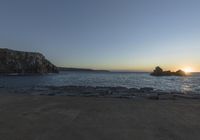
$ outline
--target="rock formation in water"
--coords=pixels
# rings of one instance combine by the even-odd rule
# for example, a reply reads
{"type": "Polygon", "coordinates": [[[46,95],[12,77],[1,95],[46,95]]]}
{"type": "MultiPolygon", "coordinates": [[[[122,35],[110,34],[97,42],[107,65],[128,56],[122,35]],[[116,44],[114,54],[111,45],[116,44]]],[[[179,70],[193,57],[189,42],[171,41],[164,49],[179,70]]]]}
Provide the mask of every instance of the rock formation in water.
{"type": "Polygon", "coordinates": [[[51,63],[41,54],[40,53],[28,52],[17,51],[8,49],[4,49],[0,48],[0,73],[3,74],[17,73],[18,74],[34,74],[53,73],[57,73],[58,71],[57,67],[51,63]]]}
{"type": "Polygon", "coordinates": [[[163,71],[162,68],[161,69],[158,65],[153,72],[150,74],[153,76],[186,76],[186,73],[184,71],[180,70],[179,70],[175,72],[167,71],[163,71]]]}

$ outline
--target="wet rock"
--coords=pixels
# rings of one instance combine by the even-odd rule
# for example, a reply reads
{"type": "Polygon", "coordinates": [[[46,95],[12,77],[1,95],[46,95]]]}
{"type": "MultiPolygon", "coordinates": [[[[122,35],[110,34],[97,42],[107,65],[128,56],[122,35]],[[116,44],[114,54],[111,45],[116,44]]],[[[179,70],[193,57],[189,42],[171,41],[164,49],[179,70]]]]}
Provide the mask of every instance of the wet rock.
{"type": "Polygon", "coordinates": [[[95,90],[98,91],[108,91],[112,88],[108,87],[96,87],[95,90]]]}
{"type": "Polygon", "coordinates": [[[129,91],[132,92],[138,92],[140,90],[136,88],[130,88],[129,91]]]}
{"type": "Polygon", "coordinates": [[[95,89],[97,93],[98,93],[103,96],[108,95],[110,95],[114,92],[108,87],[96,87],[96,89],[95,89]]]}
{"type": "Polygon", "coordinates": [[[158,100],[159,98],[159,97],[157,93],[152,94],[154,93],[146,95],[146,98],[154,100],[158,100]]]}
{"type": "Polygon", "coordinates": [[[200,99],[200,95],[198,94],[187,95],[185,94],[177,94],[173,96],[177,98],[190,99],[200,99]]]}
{"type": "Polygon", "coordinates": [[[154,88],[148,87],[143,87],[145,88],[140,88],[140,92],[151,92],[155,89],[154,88]]]}
{"type": "Polygon", "coordinates": [[[57,94],[53,93],[50,93],[46,95],[50,96],[55,96],[57,94]]]}
{"type": "Polygon", "coordinates": [[[112,90],[114,92],[127,92],[128,90],[128,88],[124,87],[111,87],[110,90],[112,90]]]}
{"type": "Polygon", "coordinates": [[[174,100],[175,98],[176,97],[172,94],[160,94],[159,96],[159,100],[174,100]]]}

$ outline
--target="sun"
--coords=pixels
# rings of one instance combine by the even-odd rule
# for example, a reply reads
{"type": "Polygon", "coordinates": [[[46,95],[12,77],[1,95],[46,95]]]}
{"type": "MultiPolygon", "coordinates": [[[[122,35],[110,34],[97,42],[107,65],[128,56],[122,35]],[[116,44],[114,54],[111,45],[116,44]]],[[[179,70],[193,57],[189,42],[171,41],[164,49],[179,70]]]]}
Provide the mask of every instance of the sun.
{"type": "Polygon", "coordinates": [[[187,67],[183,69],[184,72],[189,73],[193,72],[193,69],[191,67],[187,67]]]}

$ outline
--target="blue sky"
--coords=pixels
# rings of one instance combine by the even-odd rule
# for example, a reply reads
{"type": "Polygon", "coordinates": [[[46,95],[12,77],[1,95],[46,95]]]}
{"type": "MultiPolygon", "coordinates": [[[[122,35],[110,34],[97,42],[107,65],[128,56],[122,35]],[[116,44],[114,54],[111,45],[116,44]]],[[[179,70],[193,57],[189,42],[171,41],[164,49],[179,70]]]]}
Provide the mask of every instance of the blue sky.
{"type": "Polygon", "coordinates": [[[58,66],[91,68],[98,69],[148,71],[152,70],[155,66],[159,65],[166,69],[176,70],[180,68],[190,67],[195,71],[200,71],[200,40],[199,42],[200,34],[200,1],[196,0],[0,0],[0,47],[20,50],[41,52],[49,59],[58,66]]]}

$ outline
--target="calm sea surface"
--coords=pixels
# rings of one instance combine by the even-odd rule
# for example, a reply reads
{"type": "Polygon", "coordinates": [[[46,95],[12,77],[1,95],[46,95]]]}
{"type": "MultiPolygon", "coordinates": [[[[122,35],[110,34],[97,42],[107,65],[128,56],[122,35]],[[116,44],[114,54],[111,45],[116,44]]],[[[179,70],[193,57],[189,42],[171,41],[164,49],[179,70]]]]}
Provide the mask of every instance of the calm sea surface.
{"type": "Polygon", "coordinates": [[[121,86],[131,88],[152,87],[158,90],[161,90],[169,92],[170,91],[184,92],[185,93],[191,92],[200,93],[200,73],[195,73],[189,76],[185,77],[178,77],[174,76],[168,77],[154,77],[149,75],[149,73],[98,73],[80,72],[62,72],[58,74],[52,74],[36,76],[0,76],[0,87],[3,88],[25,88],[41,86],[65,86],[69,85],[86,86],[121,86]]]}

